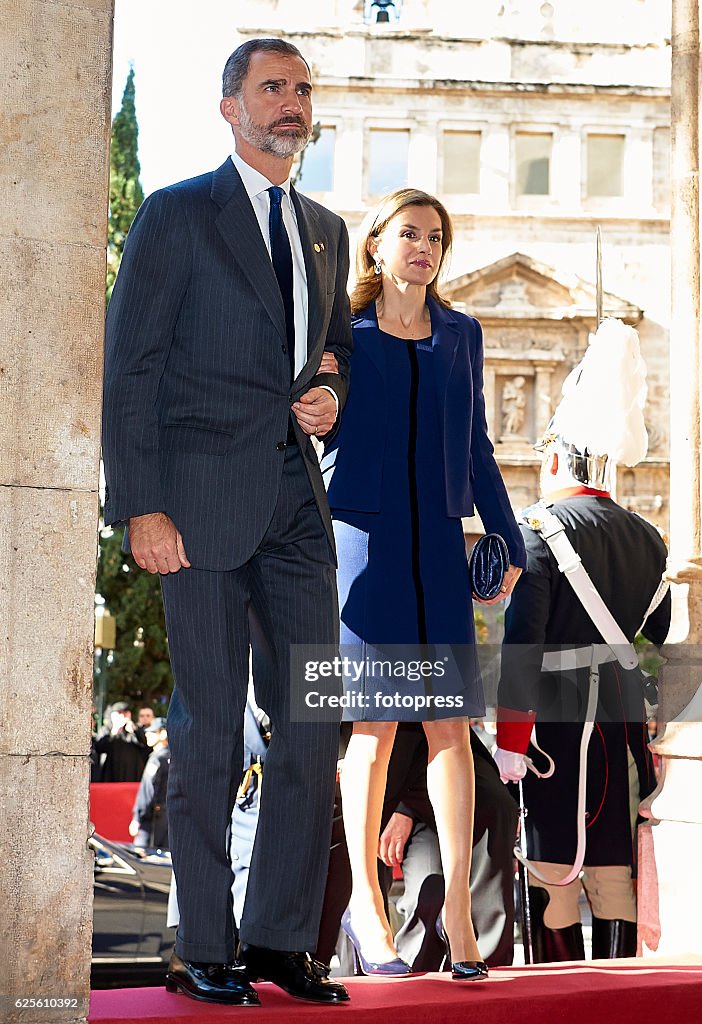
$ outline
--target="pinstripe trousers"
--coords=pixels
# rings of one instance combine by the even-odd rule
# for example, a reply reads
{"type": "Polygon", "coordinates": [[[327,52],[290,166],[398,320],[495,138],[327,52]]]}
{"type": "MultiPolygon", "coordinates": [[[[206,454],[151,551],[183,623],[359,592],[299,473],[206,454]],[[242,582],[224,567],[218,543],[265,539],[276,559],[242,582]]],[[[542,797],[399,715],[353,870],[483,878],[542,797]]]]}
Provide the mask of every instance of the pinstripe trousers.
{"type": "Polygon", "coordinates": [[[266,787],[252,858],[246,901],[239,936],[242,942],[279,950],[315,950],[329,853],[339,729],[337,723],[290,721],[290,645],[295,644],[338,644],[338,614],[333,556],[298,447],[287,448],[276,509],[262,541],[249,561],[231,571],[184,569],[161,578],[175,688],[167,717],[171,759],[168,796],[169,834],[181,916],[176,938],[176,952],[188,961],[227,962],[234,954],[237,939],[232,906],[232,877],[227,837],[243,760],[243,722],[249,670],[249,604],[266,638],[268,671],[254,678],[257,702],[271,716],[272,736],[266,760],[266,787]]]}

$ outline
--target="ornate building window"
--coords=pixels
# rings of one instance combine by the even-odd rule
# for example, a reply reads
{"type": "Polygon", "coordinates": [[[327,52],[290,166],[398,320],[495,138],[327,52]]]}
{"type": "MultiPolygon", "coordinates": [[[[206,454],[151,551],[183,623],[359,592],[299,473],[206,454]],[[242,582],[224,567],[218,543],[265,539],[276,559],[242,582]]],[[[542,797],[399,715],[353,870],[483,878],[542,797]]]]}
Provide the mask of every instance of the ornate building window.
{"type": "Polygon", "coordinates": [[[444,194],[478,194],[480,190],[480,167],[481,133],[477,131],[451,131],[444,131],[442,139],[443,167],[441,190],[444,194]]]}
{"type": "Polygon", "coordinates": [[[407,185],[409,141],[409,131],[400,129],[374,129],[369,130],[367,191],[370,196],[380,196],[407,185]]]}
{"type": "Polygon", "coordinates": [[[587,197],[619,197],[623,195],[623,168],[625,139],[623,135],[597,134],[588,134],[587,139],[586,158],[587,162],[586,193],[587,197]]]}
{"type": "Polygon", "coordinates": [[[515,138],[516,190],[517,196],[530,195],[550,195],[550,167],[553,137],[551,133],[517,132],[515,138]]]}

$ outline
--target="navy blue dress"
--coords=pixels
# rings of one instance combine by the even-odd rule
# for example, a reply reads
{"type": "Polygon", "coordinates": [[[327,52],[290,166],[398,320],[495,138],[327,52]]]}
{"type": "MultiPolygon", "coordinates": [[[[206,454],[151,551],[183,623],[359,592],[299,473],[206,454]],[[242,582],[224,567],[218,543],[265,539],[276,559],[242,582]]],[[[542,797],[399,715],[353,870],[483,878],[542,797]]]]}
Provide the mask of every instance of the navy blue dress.
{"type": "Polygon", "coordinates": [[[461,518],[446,515],[439,402],[434,375],[432,338],[416,341],[400,339],[380,331],[390,385],[386,390],[387,429],[382,470],[380,512],[365,512],[332,507],[339,568],[338,578],[342,655],[366,661],[363,674],[358,667],[344,677],[348,697],[356,702],[345,711],[346,720],[415,720],[483,715],[485,708],[476,654],[471,594],[461,518]]]}

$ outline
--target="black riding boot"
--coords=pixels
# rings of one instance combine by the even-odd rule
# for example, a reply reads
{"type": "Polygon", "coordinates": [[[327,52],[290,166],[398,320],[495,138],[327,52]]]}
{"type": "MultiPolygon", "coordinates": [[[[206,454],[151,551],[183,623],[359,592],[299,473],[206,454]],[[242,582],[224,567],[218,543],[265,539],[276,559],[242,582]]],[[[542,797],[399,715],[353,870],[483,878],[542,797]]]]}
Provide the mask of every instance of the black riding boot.
{"type": "Polygon", "coordinates": [[[548,892],[541,887],[529,886],[531,917],[531,924],[533,947],[533,963],[560,962],[574,960],[585,960],[585,955],[582,928],[580,923],[557,929],[548,928],[544,923],[544,915],[550,899],[548,892]]]}
{"type": "Polygon", "coordinates": [[[627,957],[635,957],[637,952],[637,923],[628,921],[600,919],[593,916],[592,921],[592,958],[597,959],[627,957]]]}

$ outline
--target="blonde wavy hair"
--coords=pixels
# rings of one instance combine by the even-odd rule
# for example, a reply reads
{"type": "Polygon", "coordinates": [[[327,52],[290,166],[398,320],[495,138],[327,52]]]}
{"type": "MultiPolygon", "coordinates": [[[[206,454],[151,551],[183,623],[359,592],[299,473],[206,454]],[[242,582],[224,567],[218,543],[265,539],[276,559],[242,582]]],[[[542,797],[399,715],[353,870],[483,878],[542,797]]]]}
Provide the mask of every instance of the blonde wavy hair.
{"type": "Polygon", "coordinates": [[[431,207],[438,213],[442,227],[442,254],[436,276],[427,287],[427,294],[444,307],[450,307],[450,301],[439,293],[437,283],[451,250],[453,231],[449,214],[441,202],[432,195],[417,189],[402,188],[384,197],[375,208],[366,215],[360,229],[356,252],[356,281],[351,297],[351,312],[355,314],[377,300],[382,291],[382,275],[375,274],[375,263],[368,249],[369,239],[380,237],[389,222],[405,208],[411,206],[431,207]]]}

